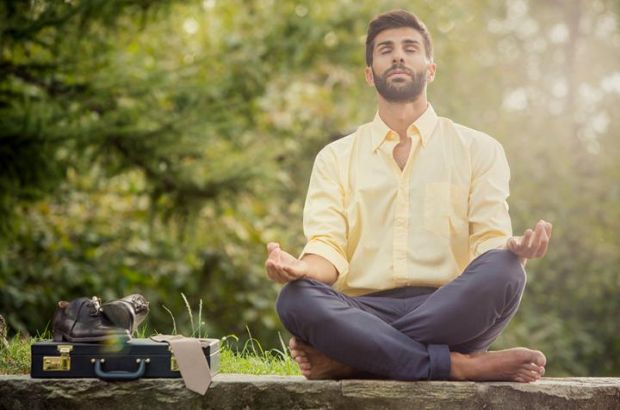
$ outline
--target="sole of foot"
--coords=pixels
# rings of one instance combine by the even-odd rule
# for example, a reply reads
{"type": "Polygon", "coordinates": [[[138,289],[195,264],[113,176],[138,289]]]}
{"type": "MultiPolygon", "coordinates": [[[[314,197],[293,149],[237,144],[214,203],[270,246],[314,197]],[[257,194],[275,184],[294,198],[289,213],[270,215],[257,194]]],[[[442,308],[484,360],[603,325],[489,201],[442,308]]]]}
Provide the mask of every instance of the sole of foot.
{"type": "Polygon", "coordinates": [[[469,354],[451,353],[451,379],[456,380],[489,381],[510,381],[526,383],[533,382],[540,379],[544,375],[546,359],[543,353],[539,351],[523,348],[515,348],[504,350],[469,354]]]}
{"type": "Polygon", "coordinates": [[[303,375],[309,380],[340,379],[351,377],[354,373],[354,369],[339,362],[331,358],[307,344],[292,336],[289,342],[289,347],[292,357],[298,364],[303,375]]]}

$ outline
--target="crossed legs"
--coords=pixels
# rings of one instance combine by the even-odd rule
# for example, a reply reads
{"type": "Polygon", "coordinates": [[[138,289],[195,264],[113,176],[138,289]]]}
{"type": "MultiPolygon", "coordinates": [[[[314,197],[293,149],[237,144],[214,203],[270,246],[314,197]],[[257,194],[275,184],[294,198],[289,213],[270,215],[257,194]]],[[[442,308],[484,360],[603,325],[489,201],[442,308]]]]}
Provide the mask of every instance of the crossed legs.
{"type": "Polygon", "coordinates": [[[457,279],[437,290],[426,288],[402,288],[361,297],[348,297],[319,282],[308,280],[301,280],[289,283],[281,291],[277,304],[277,310],[285,327],[295,336],[291,341],[291,350],[303,373],[310,378],[328,378],[351,377],[360,373],[399,380],[443,379],[499,380],[532,381],[541,376],[545,360],[542,353],[527,349],[515,349],[486,353],[486,349],[507,324],[516,311],[525,285],[525,274],[516,257],[507,251],[492,250],[473,261],[457,279]]]}

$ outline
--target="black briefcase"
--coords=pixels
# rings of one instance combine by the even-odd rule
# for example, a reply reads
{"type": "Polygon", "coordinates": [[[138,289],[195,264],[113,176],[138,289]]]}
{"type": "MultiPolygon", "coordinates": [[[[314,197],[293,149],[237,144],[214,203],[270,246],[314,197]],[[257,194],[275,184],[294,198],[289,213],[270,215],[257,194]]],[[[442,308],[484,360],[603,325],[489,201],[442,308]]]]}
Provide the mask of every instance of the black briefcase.
{"type": "MultiPolygon", "coordinates": [[[[31,347],[31,378],[99,378],[105,380],[131,380],[141,378],[181,378],[178,367],[167,343],[154,341],[150,339],[132,339],[117,345],[97,343],[76,343],[45,341],[34,343],[31,347]]],[[[200,339],[212,376],[217,373],[219,366],[219,339],[200,339]]]]}

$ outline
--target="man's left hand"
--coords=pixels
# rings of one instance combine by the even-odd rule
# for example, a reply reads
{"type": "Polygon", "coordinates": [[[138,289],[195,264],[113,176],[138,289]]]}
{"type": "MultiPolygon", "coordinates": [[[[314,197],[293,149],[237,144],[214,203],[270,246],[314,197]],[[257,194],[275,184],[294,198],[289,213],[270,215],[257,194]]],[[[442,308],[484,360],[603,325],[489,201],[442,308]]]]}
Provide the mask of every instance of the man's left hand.
{"type": "Polygon", "coordinates": [[[552,224],[541,219],[536,225],[534,229],[527,229],[521,237],[511,237],[508,241],[506,247],[516,255],[520,257],[523,265],[527,259],[541,258],[545,256],[552,233],[552,224]]]}

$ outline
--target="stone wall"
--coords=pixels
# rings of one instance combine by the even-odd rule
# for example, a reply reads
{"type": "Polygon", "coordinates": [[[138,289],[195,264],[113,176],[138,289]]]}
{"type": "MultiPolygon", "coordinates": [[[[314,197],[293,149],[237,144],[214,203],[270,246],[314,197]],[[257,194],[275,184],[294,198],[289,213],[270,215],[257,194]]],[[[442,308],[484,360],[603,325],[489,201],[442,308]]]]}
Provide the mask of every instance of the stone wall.
{"type": "Polygon", "coordinates": [[[106,382],[95,379],[32,379],[27,376],[0,376],[0,409],[64,409],[102,410],[107,409],[131,410],[150,409],[288,409],[412,409],[416,408],[435,409],[579,409],[597,410],[620,409],[620,378],[546,378],[533,384],[504,383],[442,382],[404,382],[361,380],[333,381],[308,381],[301,377],[255,376],[223,374],[216,376],[207,394],[203,397],[185,389],[181,379],[147,379],[129,382],[106,382]]]}

